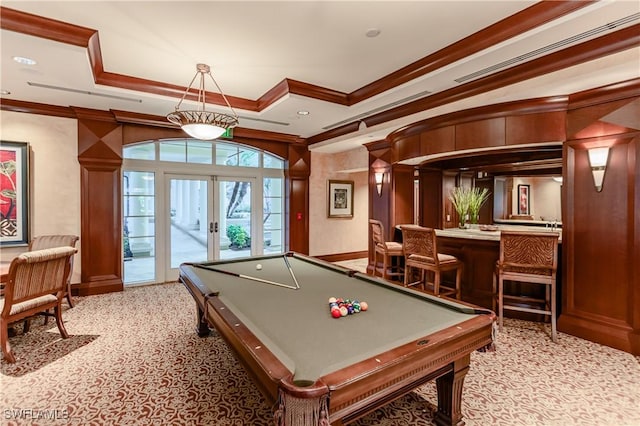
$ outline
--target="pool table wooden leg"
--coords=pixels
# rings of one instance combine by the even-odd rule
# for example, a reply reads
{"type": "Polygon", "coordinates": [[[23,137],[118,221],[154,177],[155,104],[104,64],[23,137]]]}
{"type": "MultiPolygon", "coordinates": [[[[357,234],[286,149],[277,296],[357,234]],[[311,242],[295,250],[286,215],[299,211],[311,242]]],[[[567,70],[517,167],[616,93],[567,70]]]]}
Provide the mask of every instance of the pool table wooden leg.
{"type": "Polygon", "coordinates": [[[205,337],[210,334],[210,330],[209,325],[204,315],[204,311],[196,304],[197,311],[196,315],[197,317],[197,322],[196,331],[199,337],[205,337]]]}
{"type": "Polygon", "coordinates": [[[465,424],[463,420],[461,411],[462,393],[464,379],[469,369],[470,359],[470,353],[453,362],[453,371],[450,372],[436,379],[437,392],[438,398],[438,408],[434,419],[436,424],[440,426],[461,426],[465,424]]]}

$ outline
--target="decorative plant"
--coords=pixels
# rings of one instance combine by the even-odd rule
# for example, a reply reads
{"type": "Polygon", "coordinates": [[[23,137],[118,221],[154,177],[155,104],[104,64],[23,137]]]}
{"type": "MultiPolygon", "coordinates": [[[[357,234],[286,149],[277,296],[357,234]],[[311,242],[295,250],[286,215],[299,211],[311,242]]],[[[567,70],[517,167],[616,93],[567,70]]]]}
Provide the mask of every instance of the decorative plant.
{"type": "Polygon", "coordinates": [[[475,187],[470,189],[469,196],[469,213],[470,219],[472,223],[477,224],[479,219],[479,212],[482,206],[487,200],[489,196],[489,190],[486,188],[479,188],[475,187]]]}
{"type": "Polygon", "coordinates": [[[227,229],[226,233],[231,243],[230,247],[237,249],[240,249],[250,247],[250,238],[246,230],[242,226],[238,225],[229,225],[227,229]]]}
{"type": "Polygon", "coordinates": [[[462,187],[454,187],[449,195],[449,199],[453,205],[458,215],[459,221],[459,225],[461,228],[465,226],[466,217],[469,212],[470,206],[470,199],[471,189],[462,187]]]}
{"type": "Polygon", "coordinates": [[[472,224],[473,223],[478,223],[480,209],[487,200],[489,196],[489,190],[486,188],[474,188],[456,187],[452,189],[449,199],[452,203],[458,215],[460,227],[464,227],[468,216],[472,224]]]}

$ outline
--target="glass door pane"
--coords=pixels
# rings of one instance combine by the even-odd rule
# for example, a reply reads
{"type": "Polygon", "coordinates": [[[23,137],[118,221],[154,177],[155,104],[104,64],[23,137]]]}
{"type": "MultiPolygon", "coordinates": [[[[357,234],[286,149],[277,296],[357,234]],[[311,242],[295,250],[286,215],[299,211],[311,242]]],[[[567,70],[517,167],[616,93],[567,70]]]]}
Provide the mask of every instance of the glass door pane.
{"type": "Polygon", "coordinates": [[[210,187],[211,177],[206,176],[180,177],[168,176],[169,217],[168,250],[168,264],[167,279],[177,278],[177,268],[184,262],[196,262],[205,261],[212,258],[210,248],[209,233],[210,215],[208,209],[210,197],[210,187]]]}
{"type": "Polygon", "coordinates": [[[215,209],[216,215],[215,222],[219,229],[216,233],[216,259],[227,259],[252,256],[252,238],[253,224],[252,211],[252,185],[253,179],[241,178],[226,178],[217,178],[216,208],[215,209]]]}
{"type": "Polygon", "coordinates": [[[156,240],[155,217],[155,174],[151,172],[126,170],[123,174],[123,232],[124,284],[151,282],[155,281],[155,248],[156,240]]]}

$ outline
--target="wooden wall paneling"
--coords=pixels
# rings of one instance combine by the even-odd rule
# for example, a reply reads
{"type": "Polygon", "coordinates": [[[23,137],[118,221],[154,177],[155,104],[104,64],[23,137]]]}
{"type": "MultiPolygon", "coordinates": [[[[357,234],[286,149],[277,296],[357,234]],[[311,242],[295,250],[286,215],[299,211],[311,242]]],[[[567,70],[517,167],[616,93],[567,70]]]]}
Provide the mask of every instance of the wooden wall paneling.
{"type": "Polygon", "coordinates": [[[122,143],[124,146],[134,143],[167,139],[190,138],[180,129],[169,128],[163,127],[153,127],[145,125],[131,124],[123,124],[123,138],[122,143]]]}
{"type": "MultiPolygon", "coordinates": [[[[392,166],[392,155],[394,151],[389,142],[385,140],[373,142],[365,145],[369,152],[368,165],[369,163],[369,210],[368,214],[370,219],[379,220],[384,226],[386,237],[390,242],[393,238],[393,222],[392,213],[395,182],[394,170],[392,166]],[[382,170],[385,174],[385,180],[382,187],[382,191],[379,196],[376,189],[374,173],[382,170]]],[[[371,230],[368,227],[368,263],[367,272],[371,273],[374,257],[374,251],[371,234],[371,230]]]]}
{"type": "Polygon", "coordinates": [[[288,232],[289,250],[295,251],[305,254],[309,254],[309,193],[310,157],[310,152],[305,146],[293,145],[289,145],[288,156],[288,166],[285,172],[288,201],[285,203],[289,210],[284,214],[288,215],[288,232]]]}
{"type": "Polygon", "coordinates": [[[567,114],[567,139],[583,139],[602,136],[627,133],[640,130],[640,98],[635,92],[635,96],[603,104],[588,107],[571,109],[567,114]]]}
{"type": "Polygon", "coordinates": [[[631,198],[630,206],[632,210],[630,214],[632,229],[631,233],[628,237],[630,240],[631,263],[627,265],[630,271],[632,295],[629,297],[630,309],[632,313],[632,326],[633,330],[629,335],[629,339],[631,347],[631,352],[636,355],[640,355],[640,274],[638,271],[638,265],[640,265],[640,160],[640,136],[636,135],[632,144],[629,148],[629,161],[628,165],[629,175],[629,181],[632,182],[633,187],[632,191],[629,195],[631,198]]]}
{"type": "Polygon", "coordinates": [[[429,155],[455,151],[455,126],[451,125],[425,131],[420,136],[420,155],[429,155]]]}
{"type": "Polygon", "coordinates": [[[308,217],[309,213],[309,195],[308,190],[309,184],[308,179],[292,178],[289,180],[290,190],[290,202],[288,203],[290,207],[289,222],[289,250],[305,254],[309,254],[309,221],[308,217]]]}
{"type": "MultiPolygon", "coordinates": [[[[401,224],[413,224],[414,200],[414,169],[412,166],[400,165],[394,165],[391,170],[392,182],[392,188],[391,192],[392,196],[391,215],[391,226],[395,226],[401,224]]],[[[393,230],[390,230],[390,238],[393,238],[393,230]]]]}
{"type": "Polygon", "coordinates": [[[494,181],[492,177],[482,177],[480,178],[476,178],[474,184],[475,187],[481,189],[487,189],[489,194],[487,201],[483,205],[480,210],[479,215],[479,224],[492,224],[493,222],[494,192],[494,181]]]}
{"type": "Polygon", "coordinates": [[[638,247],[638,212],[640,185],[637,169],[638,153],[640,146],[640,133],[631,136],[625,135],[586,141],[571,141],[566,145],[565,175],[568,180],[564,205],[563,241],[566,257],[563,262],[566,266],[563,287],[564,297],[558,330],[640,355],[640,322],[637,312],[640,308],[639,280],[637,267],[640,263],[638,247]],[[595,190],[587,152],[588,147],[596,145],[610,145],[609,160],[601,193],[595,190]]]}
{"type": "Polygon", "coordinates": [[[511,145],[550,142],[559,142],[565,140],[566,111],[554,111],[541,113],[510,116],[506,117],[505,127],[505,141],[506,145],[511,145]]]}
{"type": "Polygon", "coordinates": [[[497,117],[497,118],[475,121],[455,125],[455,150],[461,150],[491,147],[500,147],[505,145],[505,117],[497,117]]]}
{"type": "Polygon", "coordinates": [[[493,288],[493,277],[496,263],[499,258],[499,241],[479,240],[459,238],[438,237],[438,248],[439,252],[455,256],[464,264],[461,286],[462,300],[490,309],[492,308],[493,288]]]}
{"type": "Polygon", "coordinates": [[[419,215],[421,220],[419,225],[427,227],[439,229],[452,226],[443,226],[442,224],[449,225],[445,223],[445,215],[450,214],[453,221],[453,216],[447,210],[453,208],[443,200],[446,196],[448,188],[454,186],[454,181],[453,177],[447,177],[445,182],[442,170],[436,169],[420,168],[419,173],[420,197],[419,215]]]}
{"type": "Polygon", "coordinates": [[[393,145],[393,158],[390,158],[391,162],[395,162],[400,161],[404,159],[410,158],[414,158],[420,155],[420,145],[421,145],[420,141],[421,135],[411,135],[413,136],[404,137],[394,140],[393,145]]]}
{"type": "Polygon", "coordinates": [[[89,295],[122,290],[122,240],[121,191],[122,139],[122,127],[106,117],[92,115],[88,118],[80,118],[78,122],[78,158],[81,169],[81,244],[82,248],[81,265],[81,282],[76,288],[79,295],[89,295]]]}

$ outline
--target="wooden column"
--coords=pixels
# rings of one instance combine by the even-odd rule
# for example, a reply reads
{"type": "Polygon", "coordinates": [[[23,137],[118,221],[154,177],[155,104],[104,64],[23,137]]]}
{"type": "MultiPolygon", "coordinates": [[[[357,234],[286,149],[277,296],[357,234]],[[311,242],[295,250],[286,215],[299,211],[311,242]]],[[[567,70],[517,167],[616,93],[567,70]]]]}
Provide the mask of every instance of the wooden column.
{"type": "Polygon", "coordinates": [[[628,92],[637,96],[624,98],[624,90],[611,93],[612,100],[607,99],[607,93],[596,90],[576,96],[567,117],[568,142],[564,146],[563,223],[563,264],[567,266],[564,273],[562,310],[558,325],[558,330],[640,355],[640,274],[637,269],[640,264],[640,145],[640,98],[637,94],[640,87],[640,80],[627,86],[628,92]],[[608,162],[601,192],[596,191],[588,158],[588,148],[605,146],[610,147],[608,162]]]}
{"type": "Polygon", "coordinates": [[[288,151],[288,167],[286,171],[286,191],[288,199],[286,205],[289,210],[286,214],[288,215],[288,233],[287,238],[289,242],[289,250],[305,254],[309,254],[309,179],[311,163],[310,152],[305,145],[290,145],[288,151]]]}
{"type": "Polygon", "coordinates": [[[115,121],[110,113],[91,110],[75,109],[78,119],[78,158],[81,169],[81,234],[80,238],[82,250],[81,263],[81,283],[74,287],[81,296],[123,290],[122,273],[122,225],[121,204],[122,126],[115,121]]]}

